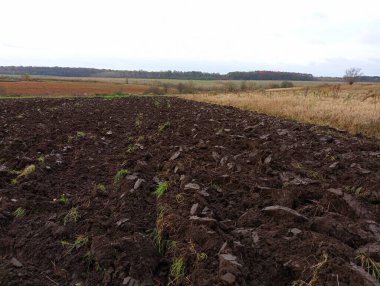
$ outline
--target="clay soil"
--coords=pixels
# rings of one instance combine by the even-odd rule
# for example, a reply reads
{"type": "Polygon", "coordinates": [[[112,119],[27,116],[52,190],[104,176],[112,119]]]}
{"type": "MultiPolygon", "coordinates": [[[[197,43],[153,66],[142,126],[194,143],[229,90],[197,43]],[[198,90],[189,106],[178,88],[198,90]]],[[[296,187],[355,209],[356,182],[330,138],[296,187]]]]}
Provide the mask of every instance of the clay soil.
{"type": "Polygon", "coordinates": [[[164,97],[130,97],[121,99],[33,99],[0,101],[0,285],[303,285],[377,285],[375,280],[365,272],[357,258],[358,254],[363,253],[380,262],[380,142],[362,137],[354,137],[336,130],[297,123],[237,109],[164,97]],[[168,190],[159,198],[153,193],[160,182],[169,182],[168,190]],[[129,170],[116,178],[120,169],[129,170]],[[67,216],[75,210],[78,216],[67,216]],[[176,275],[173,265],[179,267],[176,275]]]}
{"type": "Polygon", "coordinates": [[[50,82],[26,81],[21,81],[19,82],[0,82],[0,95],[19,96],[47,96],[51,97],[62,96],[90,96],[98,94],[113,94],[119,92],[124,93],[141,94],[149,88],[148,86],[138,85],[92,82],[79,82],[61,81],[63,82],[55,81],[50,82]]]}

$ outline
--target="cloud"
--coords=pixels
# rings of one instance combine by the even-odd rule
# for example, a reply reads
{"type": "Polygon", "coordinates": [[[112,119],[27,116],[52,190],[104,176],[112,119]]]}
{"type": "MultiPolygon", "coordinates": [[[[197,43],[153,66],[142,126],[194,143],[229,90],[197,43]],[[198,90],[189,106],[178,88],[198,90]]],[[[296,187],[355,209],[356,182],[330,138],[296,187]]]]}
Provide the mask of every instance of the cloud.
{"type": "MultiPolygon", "coordinates": [[[[218,71],[234,70],[248,68],[283,70],[305,69],[314,73],[320,73],[322,66],[326,68],[325,73],[330,75],[333,70],[338,76],[344,62],[330,59],[345,59],[360,66],[371,66],[371,70],[375,71],[371,59],[377,58],[380,42],[378,13],[380,2],[373,0],[362,0],[360,5],[350,0],[345,1],[343,10],[341,1],[303,1],[299,0],[281,1],[269,0],[265,1],[237,0],[233,2],[225,0],[192,1],[186,0],[181,1],[169,0],[156,1],[150,0],[129,1],[117,0],[90,0],[60,2],[43,0],[3,0],[0,26],[11,28],[2,30],[0,49],[1,64],[29,64],[74,66],[89,65],[127,69],[131,68],[192,70],[196,69],[218,71]],[[336,62],[337,68],[326,64],[327,62],[336,62]]],[[[380,65],[375,72],[380,75],[380,65]]]]}

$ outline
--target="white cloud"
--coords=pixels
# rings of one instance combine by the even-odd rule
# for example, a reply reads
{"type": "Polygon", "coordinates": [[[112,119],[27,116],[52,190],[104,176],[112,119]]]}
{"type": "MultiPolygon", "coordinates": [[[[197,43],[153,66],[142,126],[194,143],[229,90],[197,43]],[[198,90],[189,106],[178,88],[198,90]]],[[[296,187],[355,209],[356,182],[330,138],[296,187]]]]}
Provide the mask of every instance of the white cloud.
{"type": "MultiPolygon", "coordinates": [[[[311,72],[320,73],[315,67],[324,65],[333,59],[345,58],[347,64],[355,62],[366,72],[367,65],[373,73],[373,58],[377,58],[380,45],[378,28],[379,24],[378,13],[380,3],[374,0],[351,1],[310,1],[292,0],[288,1],[210,0],[142,0],[136,1],[114,0],[103,1],[97,0],[67,0],[62,2],[42,0],[2,0],[2,7],[0,49],[0,64],[30,64],[72,66],[85,66],[120,68],[140,68],[153,69],[182,69],[187,70],[198,69],[214,71],[220,71],[244,69],[261,69],[269,67],[286,70],[297,67],[311,72]]],[[[328,69],[323,74],[332,74],[328,69]]],[[[380,75],[380,68],[374,72],[380,75]]]]}

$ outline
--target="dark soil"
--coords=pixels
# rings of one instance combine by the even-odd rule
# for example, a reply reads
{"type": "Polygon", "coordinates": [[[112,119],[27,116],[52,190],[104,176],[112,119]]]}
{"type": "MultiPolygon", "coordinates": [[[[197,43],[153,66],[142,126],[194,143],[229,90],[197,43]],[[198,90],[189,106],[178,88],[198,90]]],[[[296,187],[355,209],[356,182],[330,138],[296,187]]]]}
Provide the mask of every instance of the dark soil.
{"type": "Polygon", "coordinates": [[[13,100],[0,100],[0,285],[168,285],[313,285],[377,285],[363,269],[355,256],[362,252],[380,262],[380,142],[362,137],[354,137],[336,130],[288,121],[237,109],[162,97],[131,97],[126,99],[105,100],[101,99],[13,100]],[[166,248],[159,252],[153,234],[156,227],[162,231],[160,237],[167,242],[166,248]],[[170,270],[175,260],[184,262],[184,275],[173,276],[170,270]],[[159,182],[169,182],[169,189],[159,199],[153,194],[159,182]],[[67,213],[75,208],[78,214],[77,222],[68,220],[67,213]],[[128,174],[115,181],[115,174],[122,169],[128,170],[128,174]],[[19,172],[34,164],[35,171],[26,175],[19,172]],[[25,209],[25,216],[17,216],[15,210],[25,209]]]}

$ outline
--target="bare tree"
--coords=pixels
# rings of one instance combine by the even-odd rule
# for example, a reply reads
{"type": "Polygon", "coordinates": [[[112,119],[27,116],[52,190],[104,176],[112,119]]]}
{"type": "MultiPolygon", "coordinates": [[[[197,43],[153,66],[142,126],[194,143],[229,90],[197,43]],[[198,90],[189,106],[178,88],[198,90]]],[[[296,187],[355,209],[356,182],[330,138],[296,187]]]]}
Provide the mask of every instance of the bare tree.
{"type": "Polygon", "coordinates": [[[345,75],[343,76],[343,80],[349,84],[351,85],[359,80],[362,75],[363,77],[363,73],[362,73],[360,68],[359,68],[354,67],[350,68],[345,71],[345,75]]]}

